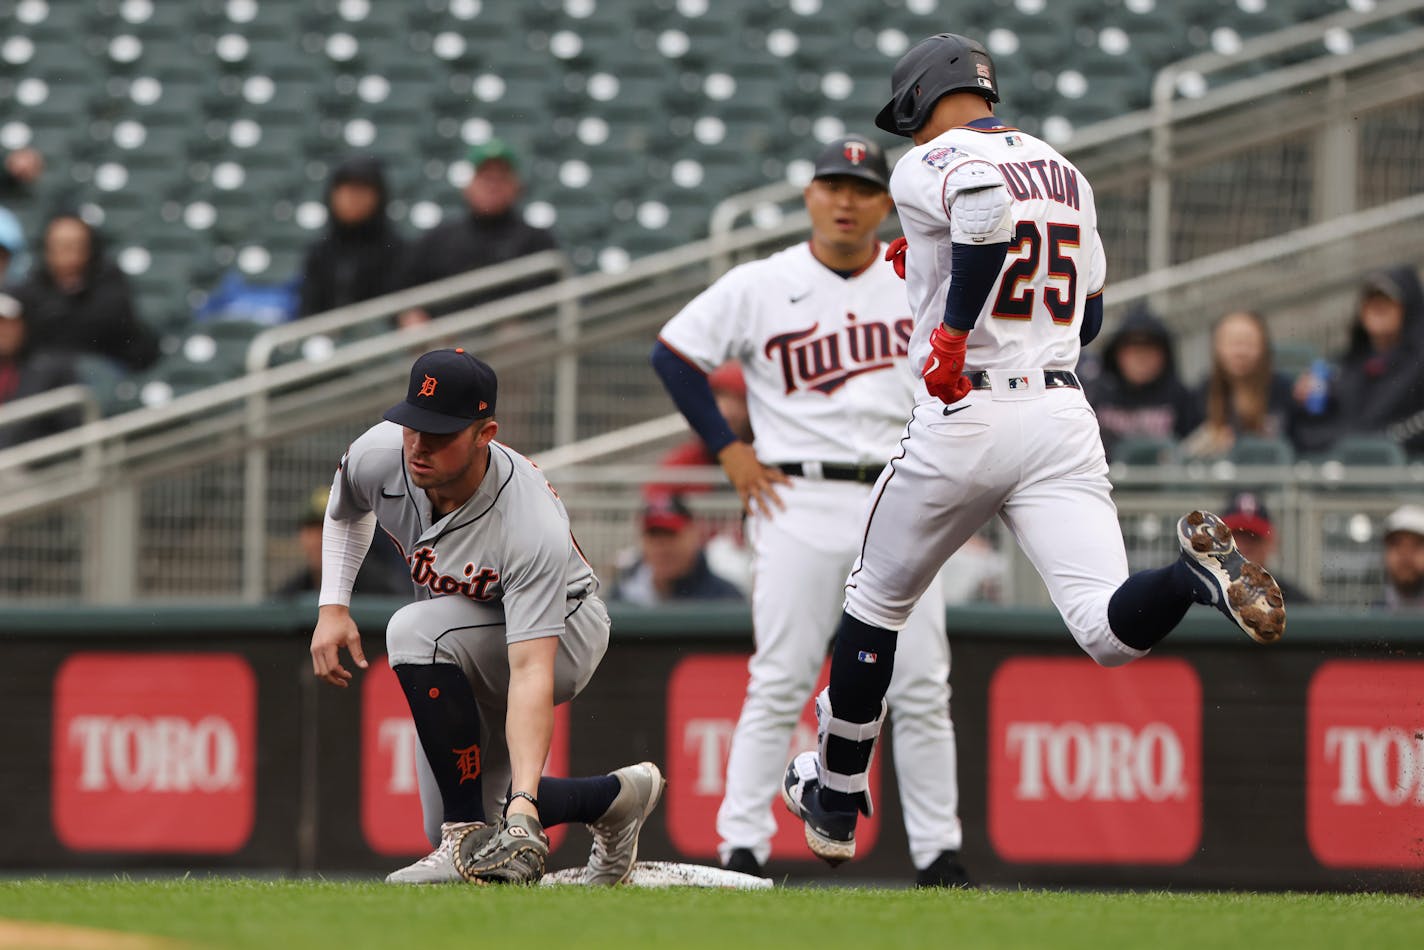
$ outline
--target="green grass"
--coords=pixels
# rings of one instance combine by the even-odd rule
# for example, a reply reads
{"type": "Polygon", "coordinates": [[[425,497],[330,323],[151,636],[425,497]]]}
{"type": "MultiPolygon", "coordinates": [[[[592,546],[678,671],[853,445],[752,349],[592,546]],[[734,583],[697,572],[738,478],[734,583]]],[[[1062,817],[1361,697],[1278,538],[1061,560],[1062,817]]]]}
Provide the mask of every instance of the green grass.
{"type": "Polygon", "coordinates": [[[473,888],[457,886],[411,889],[372,883],[222,879],[156,881],[35,879],[0,882],[0,919],[51,922],[165,936],[196,946],[271,949],[291,947],[467,947],[476,950],[587,950],[640,947],[722,950],[826,948],[954,949],[979,947],[1130,948],[1212,950],[1216,948],[1424,947],[1424,902],[1400,895],[1152,893],[1144,894],[1018,891],[930,892],[839,889],[780,889],[763,892],[473,888]]]}

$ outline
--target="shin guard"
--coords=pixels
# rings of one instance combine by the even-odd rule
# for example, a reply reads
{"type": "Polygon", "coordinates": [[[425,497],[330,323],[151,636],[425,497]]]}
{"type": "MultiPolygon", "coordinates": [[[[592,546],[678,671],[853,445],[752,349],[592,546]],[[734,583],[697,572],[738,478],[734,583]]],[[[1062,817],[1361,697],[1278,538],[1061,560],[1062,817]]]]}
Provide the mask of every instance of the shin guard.
{"type": "Polygon", "coordinates": [[[868,775],[878,737],[886,716],[887,704],[882,700],[879,714],[873,721],[866,723],[852,722],[835,717],[831,709],[830,692],[828,687],[817,695],[816,704],[818,731],[819,780],[822,790],[847,796],[859,811],[868,817],[874,813],[869,788],[868,775]]]}

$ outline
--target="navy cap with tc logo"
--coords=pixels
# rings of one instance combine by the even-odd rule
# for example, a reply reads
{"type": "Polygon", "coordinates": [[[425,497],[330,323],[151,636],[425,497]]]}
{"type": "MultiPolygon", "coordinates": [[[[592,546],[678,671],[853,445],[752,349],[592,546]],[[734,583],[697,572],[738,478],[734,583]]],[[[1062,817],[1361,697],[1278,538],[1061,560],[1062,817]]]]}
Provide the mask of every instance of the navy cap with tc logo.
{"type": "Polygon", "coordinates": [[[815,159],[813,178],[844,176],[862,178],[888,191],[889,173],[883,148],[865,136],[848,136],[831,141],[815,159]]]}
{"type": "Polygon", "coordinates": [[[495,411],[497,388],[496,374],[488,365],[461,348],[430,351],[418,358],[412,367],[406,399],[384,413],[384,419],[423,433],[446,434],[460,431],[478,420],[492,416],[495,411]]]}

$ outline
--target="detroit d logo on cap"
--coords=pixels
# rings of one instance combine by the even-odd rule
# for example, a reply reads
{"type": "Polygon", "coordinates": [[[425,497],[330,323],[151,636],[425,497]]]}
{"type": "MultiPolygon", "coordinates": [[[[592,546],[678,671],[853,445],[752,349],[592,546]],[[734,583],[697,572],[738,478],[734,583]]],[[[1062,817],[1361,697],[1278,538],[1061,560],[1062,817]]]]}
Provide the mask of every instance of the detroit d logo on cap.
{"type": "Polygon", "coordinates": [[[424,397],[429,397],[434,395],[438,381],[436,378],[426,374],[419,391],[418,395],[424,397]]]}

